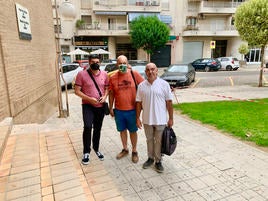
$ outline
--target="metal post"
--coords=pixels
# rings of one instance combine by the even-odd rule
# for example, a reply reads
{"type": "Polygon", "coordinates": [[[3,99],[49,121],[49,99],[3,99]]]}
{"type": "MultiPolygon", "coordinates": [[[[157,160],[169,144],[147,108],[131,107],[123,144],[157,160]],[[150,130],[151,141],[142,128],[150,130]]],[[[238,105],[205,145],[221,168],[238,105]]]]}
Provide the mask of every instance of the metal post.
{"type": "Polygon", "coordinates": [[[59,20],[58,10],[56,0],[54,0],[56,17],[56,24],[57,28],[56,41],[56,50],[57,54],[56,65],[56,73],[57,79],[56,77],[57,83],[58,102],[59,108],[59,117],[62,118],[69,116],[69,111],[68,98],[68,94],[67,85],[64,79],[63,79],[62,68],[62,59],[60,43],[59,20]],[[60,75],[65,83],[66,104],[67,110],[67,111],[63,109],[62,96],[62,94],[60,82],[60,75]]]}

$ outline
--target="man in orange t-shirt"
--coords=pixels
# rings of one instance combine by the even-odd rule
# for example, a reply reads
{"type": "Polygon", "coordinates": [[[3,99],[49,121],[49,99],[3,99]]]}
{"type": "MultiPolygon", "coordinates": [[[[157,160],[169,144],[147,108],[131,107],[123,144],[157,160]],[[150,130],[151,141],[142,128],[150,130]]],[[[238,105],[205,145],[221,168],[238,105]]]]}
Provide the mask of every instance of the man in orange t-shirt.
{"type": "Polygon", "coordinates": [[[127,145],[127,140],[128,138],[127,133],[127,129],[130,134],[130,138],[132,146],[132,160],[135,164],[139,161],[138,154],[136,149],[137,143],[137,131],[138,129],[136,125],[136,113],[135,109],[136,105],[135,104],[137,85],[144,80],[142,76],[136,71],[132,70],[128,63],[127,59],[124,55],[120,55],[117,59],[117,63],[119,70],[113,74],[110,78],[109,91],[109,97],[110,115],[115,118],[116,125],[117,129],[120,133],[122,143],[123,147],[122,151],[115,158],[120,159],[127,155],[129,152],[127,145]]]}

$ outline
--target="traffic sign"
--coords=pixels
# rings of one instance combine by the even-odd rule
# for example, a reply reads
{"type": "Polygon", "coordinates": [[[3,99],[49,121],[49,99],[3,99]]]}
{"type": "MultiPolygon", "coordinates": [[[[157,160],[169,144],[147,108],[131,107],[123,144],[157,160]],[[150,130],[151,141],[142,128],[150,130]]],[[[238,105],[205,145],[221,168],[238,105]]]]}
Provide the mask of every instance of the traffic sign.
{"type": "Polygon", "coordinates": [[[215,49],[216,43],[216,41],[210,41],[210,47],[211,49],[215,49]]]}

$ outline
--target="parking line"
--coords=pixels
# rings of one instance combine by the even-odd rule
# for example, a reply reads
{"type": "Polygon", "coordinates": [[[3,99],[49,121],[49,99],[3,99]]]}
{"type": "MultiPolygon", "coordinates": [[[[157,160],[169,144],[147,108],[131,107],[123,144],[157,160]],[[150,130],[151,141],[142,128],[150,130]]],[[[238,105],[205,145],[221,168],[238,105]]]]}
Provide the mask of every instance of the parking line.
{"type": "Polygon", "coordinates": [[[198,84],[201,79],[202,78],[198,78],[194,84],[192,85],[192,89],[193,88],[198,84]]]}
{"type": "Polygon", "coordinates": [[[234,86],[234,83],[232,77],[229,77],[230,83],[231,81],[231,86],[234,86]]]}

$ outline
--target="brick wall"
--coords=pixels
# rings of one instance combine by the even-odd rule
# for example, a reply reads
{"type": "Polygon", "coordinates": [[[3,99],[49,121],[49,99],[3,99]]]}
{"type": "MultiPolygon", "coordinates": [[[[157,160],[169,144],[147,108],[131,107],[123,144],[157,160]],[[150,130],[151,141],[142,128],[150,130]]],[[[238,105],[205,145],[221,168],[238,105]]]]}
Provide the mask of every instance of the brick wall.
{"type": "Polygon", "coordinates": [[[19,39],[18,28],[15,5],[15,1],[0,1],[0,91],[1,95],[0,106],[0,121],[8,116],[14,117],[14,123],[31,123],[35,122],[39,123],[45,121],[56,110],[57,104],[56,71],[55,73],[56,57],[56,48],[52,12],[51,0],[17,0],[16,3],[18,3],[29,11],[32,40],[23,40],[19,39]]]}

